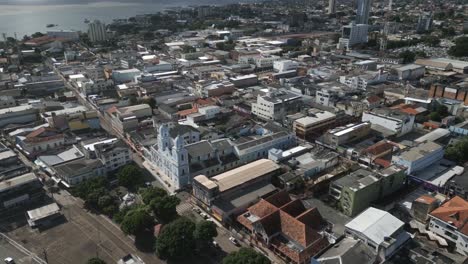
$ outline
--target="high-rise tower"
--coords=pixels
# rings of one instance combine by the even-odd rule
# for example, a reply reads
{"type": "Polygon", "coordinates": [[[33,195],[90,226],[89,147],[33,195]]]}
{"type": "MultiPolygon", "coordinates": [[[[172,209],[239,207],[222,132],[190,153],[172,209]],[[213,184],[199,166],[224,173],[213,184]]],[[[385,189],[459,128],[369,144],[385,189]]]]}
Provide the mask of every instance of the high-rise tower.
{"type": "Polygon", "coordinates": [[[335,14],[336,12],[336,0],[329,0],[328,13],[329,14],[335,14]]]}
{"type": "Polygon", "coordinates": [[[356,24],[368,24],[369,17],[372,1],[373,0],[357,0],[357,9],[356,24]]]}

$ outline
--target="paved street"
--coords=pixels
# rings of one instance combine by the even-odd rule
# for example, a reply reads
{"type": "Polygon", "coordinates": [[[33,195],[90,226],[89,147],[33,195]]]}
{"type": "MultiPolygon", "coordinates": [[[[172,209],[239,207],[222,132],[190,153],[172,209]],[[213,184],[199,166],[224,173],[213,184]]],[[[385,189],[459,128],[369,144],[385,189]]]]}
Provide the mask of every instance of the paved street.
{"type": "Polygon", "coordinates": [[[344,225],[352,219],[345,215],[326,204],[322,201],[316,198],[311,198],[309,199],[303,200],[303,202],[307,208],[317,207],[321,215],[327,220],[333,224],[333,232],[339,236],[344,234],[345,229],[344,225]]]}
{"type": "Polygon", "coordinates": [[[5,258],[10,257],[14,259],[17,264],[42,264],[42,262],[36,260],[32,257],[30,256],[26,253],[15,247],[4,239],[0,237],[0,261],[3,261],[5,258]]]}

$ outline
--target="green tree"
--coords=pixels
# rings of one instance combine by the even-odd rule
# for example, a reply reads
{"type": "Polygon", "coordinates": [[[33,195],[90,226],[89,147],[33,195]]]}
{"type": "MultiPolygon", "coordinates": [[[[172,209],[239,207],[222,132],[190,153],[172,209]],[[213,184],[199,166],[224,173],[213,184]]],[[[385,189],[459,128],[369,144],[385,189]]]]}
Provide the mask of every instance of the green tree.
{"type": "Polygon", "coordinates": [[[464,36],[465,37],[460,37],[455,40],[455,45],[450,48],[448,52],[450,54],[449,55],[457,57],[463,57],[468,56],[468,37],[464,36]]]}
{"type": "Polygon", "coordinates": [[[399,57],[403,59],[403,63],[410,63],[414,61],[415,59],[416,54],[408,50],[406,50],[402,52],[399,55],[399,57]]]}
{"type": "Polygon", "coordinates": [[[428,36],[423,36],[421,39],[423,43],[432,47],[436,47],[439,46],[440,42],[440,38],[436,37],[438,36],[426,35],[428,36]]]}
{"type": "Polygon", "coordinates": [[[44,34],[40,32],[36,32],[31,35],[32,38],[36,38],[44,36],[44,34]]]}
{"type": "Polygon", "coordinates": [[[433,112],[429,114],[429,116],[430,120],[438,122],[440,122],[442,119],[439,113],[437,112],[433,112]]]}
{"type": "Polygon", "coordinates": [[[107,263],[103,260],[97,257],[96,257],[89,259],[87,262],[87,264],[105,264],[107,263]]]}
{"type": "Polygon", "coordinates": [[[177,215],[176,206],[180,204],[180,199],[177,197],[173,195],[169,196],[170,195],[165,195],[167,196],[153,198],[150,203],[150,207],[152,208],[154,213],[158,219],[164,222],[169,222],[178,216],[177,215]]]}
{"type": "Polygon", "coordinates": [[[136,96],[135,95],[131,95],[129,98],[129,103],[130,105],[134,105],[138,104],[138,100],[136,96]]]}
{"type": "Polygon", "coordinates": [[[182,47],[182,52],[185,53],[192,53],[196,52],[196,50],[193,46],[185,45],[183,46],[182,47]]]}
{"type": "Polygon", "coordinates": [[[269,264],[271,263],[269,259],[263,255],[250,248],[241,248],[239,251],[230,253],[230,254],[225,257],[222,262],[224,264],[269,264]]]}
{"type": "Polygon", "coordinates": [[[195,230],[195,224],[190,220],[186,218],[182,217],[164,226],[157,240],[156,245],[156,254],[162,259],[185,259],[192,255],[195,245],[195,240],[193,235],[195,230]]]}
{"type": "Polygon", "coordinates": [[[442,118],[448,116],[449,114],[448,107],[444,105],[437,105],[436,110],[436,111],[442,118]]]}
{"type": "Polygon", "coordinates": [[[448,28],[443,28],[441,29],[443,37],[452,37],[456,35],[456,32],[454,27],[446,27],[448,28]]]}
{"type": "Polygon", "coordinates": [[[152,109],[155,109],[157,105],[157,103],[154,97],[147,97],[142,100],[143,105],[144,104],[148,104],[152,109]]]}
{"type": "Polygon", "coordinates": [[[141,169],[134,165],[126,165],[119,170],[117,174],[117,177],[120,185],[128,188],[134,190],[138,187],[142,185],[144,181],[143,175],[141,171],[141,169]]]}
{"type": "Polygon", "coordinates": [[[150,204],[152,200],[156,198],[160,198],[168,195],[166,191],[164,189],[156,187],[149,187],[142,189],[140,192],[140,194],[144,203],[148,205],[150,204]]]}
{"type": "Polygon", "coordinates": [[[451,145],[449,145],[445,151],[445,156],[447,159],[455,161],[461,164],[466,162],[467,160],[468,162],[468,137],[466,136],[465,136],[457,142],[451,145]]]}
{"type": "Polygon", "coordinates": [[[201,246],[206,245],[210,243],[218,234],[216,227],[216,226],[213,222],[209,221],[201,221],[196,224],[196,227],[194,233],[194,237],[198,242],[201,246]]]}
{"type": "Polygon", "coordinates": [[[138,207],[127,212],[122,221],[121,226],[122,231],[126,234],[130,234],[135,235],[151,227],[154,222],[151,216],[144,207],[138,207]]]}

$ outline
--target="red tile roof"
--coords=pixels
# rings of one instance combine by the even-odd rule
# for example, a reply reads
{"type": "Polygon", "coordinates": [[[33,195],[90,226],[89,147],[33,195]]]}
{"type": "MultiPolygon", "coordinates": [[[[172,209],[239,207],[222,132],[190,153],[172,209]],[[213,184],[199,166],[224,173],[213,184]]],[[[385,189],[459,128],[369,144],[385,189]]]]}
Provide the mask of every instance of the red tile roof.
{"type": "Polygon", "coordinates": [[[430,215],[448,223],[452,223],[452,225],[458,229],[458,231],[468,236],[468,201],[458,196],[456,196],[451,199],[443,204],[438,208],[432,211],[430,215]]]}
{"type": "Polygon", "coordinates": [[[386,141],[380,141],[375,144],[371,146],[364,150],[364,154],[370,154],[375,156],[383,153],[393,149],[393,144],[390,143],[386,141]]]}
{"type": "Polygon", "coordinates": [[[383,99],[381,98],[380,97],[375,95],[370,95],[372,96],[367,97],[367,101],[372,104],[377,103],[378,103],[383,99]]]}
{"type": "Polygon", "coordinates": [[[283,191],[261,200],[256,204],[247,209],[247,214],[243,214],[237,217],[237,221],[251,231],[258,226],[261,226],[261,230],[268,236],[272,238],[271,242],[273,246],[293,260],[301,263],[313,256],[328,246],[328,239],[318,232],[326,226],[326,223],[320,214],[317,208],[306,209],[300,200],[291,200],[287,191],[283,191]],[[303,247],[303,250],[292,250],[287,246],[289,239],[303,247]]]}
{"type": "Polygon", "coordinates": [[[382,158],[378,158],[374,160],[374,163],[379,165],[383,167],[383,168],[387,168],[391,166],[391,162],[390,160],[386,160],[382,158]]]}

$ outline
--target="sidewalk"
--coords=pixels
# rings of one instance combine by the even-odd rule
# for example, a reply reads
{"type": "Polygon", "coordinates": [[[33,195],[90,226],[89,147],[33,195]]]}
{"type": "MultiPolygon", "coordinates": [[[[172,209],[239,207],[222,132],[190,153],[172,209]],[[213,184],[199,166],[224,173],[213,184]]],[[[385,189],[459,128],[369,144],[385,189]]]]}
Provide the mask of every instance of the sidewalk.
{"type": "Polygon", "coordinates": [[[161,184],[169,193],[170,194],[175,194],[175,190],[174,186],[170,184],[171,180],[169,177],[168,177],[157,168],[147,161],[145,160],[142,164],[144,168],[146,168],[157,181],[161,183],[161,184]]]}

